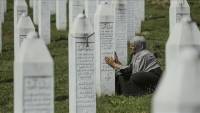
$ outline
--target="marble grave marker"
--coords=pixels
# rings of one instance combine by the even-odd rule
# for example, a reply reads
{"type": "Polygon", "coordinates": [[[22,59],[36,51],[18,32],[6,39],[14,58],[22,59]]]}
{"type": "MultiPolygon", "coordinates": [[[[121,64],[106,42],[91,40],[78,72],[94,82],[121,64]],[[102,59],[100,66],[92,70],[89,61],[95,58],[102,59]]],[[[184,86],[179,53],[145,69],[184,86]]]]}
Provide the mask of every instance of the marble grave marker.
{"type": "Polygon", "coordinates": [[[114,15],[115,13],[114,29],[115,45],[115,52],[116,52],[120,62],[124,65],[127,65],[128,51],[128,47],[127,42],[128,44],[127,29],[127,13],[128,15],[127,11],[128,11],[127,7],[128,3],[127,5],[127,0],[116,0],[115,3],[114,8],[115,6],[114,15]]]}
{"type": "Polygon", "coordinates": [[[66,7],[67,9],[66,4],[66,0],[56,0],[56,28],[59,30],[66,30],[67,24],[67,12],[66,7]]]}
{"type": "Polygon", "coordinates": [[[36,33],[32,33],[27,36],[29,37],[24,40],[24,41],[21,46],[20,51],[14,63],[14,113],[54,113],[54,65],[53,60],[49,53],[48,49],[42,39],[38,38],[38,37],[36,33]]]}
{"type": "Polygon", "coordinates": [[[51,23],[50,16],[50,10],[49,1],[47,0],[39,0],[38,3],[39,1],[38,7],[39,5],[38,9],[39,7],[38,17],[39,15],[39,36],[43,39],[46,44],[50,44],[51,40],[51,25],[50,21],[51,23]]]}
{"type": "Polygon", "coordinates": [[[90,22],[89,18],[86,17],[85,13],[79,15],[77,15],[79,16],[75,19],[73,28],[70,32],[69,43],[69,109],[69,113],[96,113],[96,102],[95,71],[95,39],[92,25],[90,22]]]}
{"type": "Polygon", "coordinates": [[[101,3],[96,12],[95,15],[94,27],[96,35],[95,41],[96,49],[96,81],[97,85],[96,86],[97,90],[97,94],[98,96],[105,95],[114,95],[115,93],[115,73],[113,69],[108,65],[105,62],[105,57],[108,56],[113,56],[114,54],[114,12],[112,6],[112,5],[107,2],[101,2],[101,3]]]}

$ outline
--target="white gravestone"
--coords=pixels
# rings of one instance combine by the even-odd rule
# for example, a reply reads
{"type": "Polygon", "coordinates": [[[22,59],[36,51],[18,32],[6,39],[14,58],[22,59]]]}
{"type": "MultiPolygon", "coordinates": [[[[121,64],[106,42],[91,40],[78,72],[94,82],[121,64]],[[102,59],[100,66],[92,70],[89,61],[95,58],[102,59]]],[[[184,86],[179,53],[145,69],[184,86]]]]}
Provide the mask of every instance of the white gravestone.
{"type": "Polygon", "coordinates": [[[87,18],[85,14],[81,14],[75,19],[73,29],[72,28],[70,32],[69,43],[69,109],[69,113],[96,113],[96,102],[95,71],[95,39],[93,31],[92,25],[89,20],[89,18],[87,18]]]}
{"type": "Polygon", "coordinates": [[[173,29],[175,24],[179,22],[180,22],[184,15],[185,16],[190,16],[190,7],[187,1],[188,0],[179,0],[175,1],[171,0],[169,12],[169,28],[170,26],[169,31],[171,33],[173,29]]]}
{"type": "Polygon", "coordinates": [[[30,17],[25,15],[24,13],[20,18],[16,28],[16,37],[14,39],[14,55],[16,59],[16,56],[18,53],[21,45],[24,39],[27,38],[28,33],[32,32],[36,31],[35,30],[34,26],[30,17]]]}
{"type": "Polygon", "coordinates": [[[29,4],[30,8],[33,8],[33,0],[29,0],[29,4]]]}
{"type": "Polygon", "coordinates": [[[128,4],[127,8],[128,6],[127,10],[128,8],[127,22],[128,23],[127,26],[127,35],[129,40],[130,40],[135,37],[135,25],[136,27],[135,23],[136,19],[135,21],[135,1],[133,0],[127,0],[128,4]]]}
{"type": "Polygon", "coordinates": [[[16,39],[17,32],[16,34],[17,31],[16,30],[17,24],[21,15],[23,14],[26,15],[28,14],[28,9],[27,4],[25,0],[15,0],[14,3],[14,39],[16,39]]]}
{"type": "MultiPolygon", "coordinates": [[[[38,25],[39,23],[39,1],[41,1],[41,0],[33,0],[33,20],[34,24],[38,25]]],[[[43,0],[42,1],[46,1],[47,0],[43,0]]]]}
{"type": "MultiPolygon", "coordinates": [[[[174,88],[180,83],[177,81],[184,78],[179,78],[179,76],[175,73],[177,70],[177,64],[179,64],[179,62],[178,62],[181,56],[181,54],[180,53],[182,49],[192,46],[196,47],[200,47],[200,32],[196,24],[189,19],[184,18],[181,22],[176,24],[174,28],[172,33],[171,33],[166,45],[166,69],[164,74],[162,78],[158,88],[154,97],[153,106],[153,113],[185,113],[176,111],[179,110],[176,105],[175,105],[177,101],[176,101],[180,96],[184,94],[180,93],[180,95],[172,95],[172,93],[175,93],[181,90],[172,89],[174,88]],[[175,81],[174,82],[174,83],[171,82],[175,81]]],[[[188,113],[192,113],[192,112],[188,112],[188,113]]],[[[190,70],[189,67],[188,70],[190,70]]],[[[194,113],[198,113],[196,112],[194,112],[194,113]]]]}
{"type": "Polygon", "coordinates": [[[134,0],[135,6],[134,8],[136,9],[134,9],[135,13],[134,12],[135,18],[134,17],[135,21],[135,33],[140,33],[141,31],[141,26],[142,22],[141,15],[141,9],[142,11],[141,6],[142,1],[140,0],[134,0]]]}
{"type": "Polygon", "coordinates": [[[199,71],[200,65],[200,60],[199,56],[200,54],[198,49],[197,48],[189,47],[188,46],[181,49],[180,52],[179,60],[175,61],[176,65],[175,69],[173,72],[171,71],[165,75],[167,80],[163,80],[162,86],[159,87],[154,97],[153,112],[151,113],[199,113],[200,111],[199,107],[200,105],[200,98],[199,100],[200,91],[199,89],[200,85],[199,81],[200,81],[199,77],[200,69],[199,71]]]}
{"type": "Polygon", "coordinates": [[[73,24],[74,20],[78,15],[79,14],[83,11],[84,7],[84,0],[69,0],[69,28],[70,30],[73,24]]]}
{"type": "Polygon", "coordinates": [[[97,94],[98,96],[105,95],[111,95],[115,94],[115,72],[110,66],[106,64],[105,59],[106,56],[113,56],[114,54],[114,13],[111,5],[107,2],[102,2],[98,8],[96,13],[95,16],[94,27],[96,35],[96,41],[95,39],[96,45],[96,72],[97,94]]]}
{"type": "Polygon", "coordinates": [[[85,11],[88,18],[89,16],[91,23],[92,21],[92,25],[94,25],[94,15],[96,11],[97,7],[97,0],[85,0],[85,11]]]}
{"type": "Polygon", "coordinates": [[[138,5],[139,3],[139,16],[141,21],[144,21],[145,19],[145,0],[139,0],[138,3],[139,1],[138,5]]]}
{"type": "Polygon", "coordinates": [[[55,15],[56,13],[56,1],[58,0],[49,0],[50,6],[50,13],[51,15],[55,15]]]}
{"type": "Polygon", "coordinates": [[[3,0],[4,9],[4,13],[8,12],[7,11],[7,0],[3,0]]]}
{"type": "Polygon", "coordinates": [[[66,0],[56,0],[56,28],[59,30],[66,30],[67,24],[67,9],[66,11],[67,5],[66,4],[66,0]]]}
{"type": "Polygon", "coordinates": [[[2,39],[3,41],[2,36],[2,24],[0,22],[0,55],[2,52],[3,42],[2,39]]]}
{"type": "Polygon", "coordinates": [[[16,59],[15,58],[14,67],[14,113],[54,113],[54,65],[53,60],[49,53],[48,49],[42,39],[38,38],[38,37],[34,32],[33,34],[29,34],[28,38],[25,39],[21,47],[20,52],[16,59]]]}
{"type": "Polygon", "coordinates": [[[50,44],[51,40],[51,29],[50,12],[49,1],[47,0],[39,0],[38,3],[39,3],[38,6],[39,10],[38,14],[39,18],[39,34],[42,39],[43,39],[46,44],[50,44]]]}
{"type": "Polygon", "coordinates": [[[114,29],[115,33],[114,35],[115,39],[115,52],[117,53],[119,60],[123,65],[127,65],[128,52],[128,48],[127,43],[128,43],[127,30],[127,13],[128,15],[127,11],[128,11],[127,7],[128,3],[127,5],[127,0],[116,0],[114,7],[115,7],[114,13],[115,15],[114,29]]]}
{"type": "Polygon", "coordinates": [[[3,23],[4,23],[4,6],[3,2],[5,1],[1,0],[0,1],[0,22],[3,23]]]}
{"type": "Polygon", "coordinates": [[[15,0],[14,3],[14,26],[16,26],[19,19],[22,14],[26,14],[27,16],[28,12],[28,9],[27,4],[25,0],[15,0]]]}

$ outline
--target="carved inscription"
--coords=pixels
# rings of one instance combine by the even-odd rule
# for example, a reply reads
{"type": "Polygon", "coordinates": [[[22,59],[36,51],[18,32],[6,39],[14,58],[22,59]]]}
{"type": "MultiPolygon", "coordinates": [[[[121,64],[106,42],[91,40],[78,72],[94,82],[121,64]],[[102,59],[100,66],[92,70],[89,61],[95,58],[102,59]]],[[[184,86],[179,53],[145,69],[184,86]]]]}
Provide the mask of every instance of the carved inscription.
{"type": "Polygon", "coordinates": [[[95,83],[95,68],[94,51],[95,47],[94,42],[88,42],[89,46],[87,46],[87,43],[83,42],[76,42],[76,78],[77,76],[76,83],[76,96],[77,108],[77,113],[95,113],[96,111],[96,100],[95,83]]]}
{"type": "Polygon", "coordinates": [[[52,79],[54,78],[47,76],[26,76],[24,77],[23,100],[23,113],[53,113],[53,84],[52,79]]]}

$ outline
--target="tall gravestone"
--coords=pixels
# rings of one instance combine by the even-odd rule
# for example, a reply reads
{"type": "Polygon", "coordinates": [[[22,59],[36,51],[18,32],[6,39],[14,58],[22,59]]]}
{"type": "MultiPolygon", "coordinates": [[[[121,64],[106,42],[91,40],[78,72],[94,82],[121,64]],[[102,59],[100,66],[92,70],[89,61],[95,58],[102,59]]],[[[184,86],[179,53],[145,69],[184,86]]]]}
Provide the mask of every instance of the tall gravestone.
{"type": "Polygon", "coordinates": [[[2,39],[3,41],[2,36],[2,24],[0,22],[0,55],[2,52],[3,42],[2,39]]]}
{"type": "Polygon", "coordinates": [[[97,87],[96,85],[97,90],[97,94],[98,96],[105,95],[111,95],[115,94],[115,73],[113,69],[108,65],[105,62],[105,57],[108,56],[113,56],[114,48],[114,14],[112,6],[107,2],[101,2],[100,6],[98,6],[98,8],[95,14],[95,18],[94,27],[96,35],[96,41],[95,39],[96,45],[96,79],[97,87]]]}
{"type": "Polygon", "coordinates": [[[69,36],[69,109],[69,113],[96,113],[96,97],[95,76],[95,39],[93,31],[92,25],[89,20],[84,13],[79,15],[78,16],[74,22],[73,29],[71,29],[69,36]]]}
{"type": "Polygon", "coordinates": [[[141,26],[142,18],[141,20],[142,16],[141,18],[142,13],[141,15],[142,8],[141,10],[142,3],[141,5],[142,1],[143,0],[134,0],[135,8],[134,6],[135,10],[134,8],[135,14],[134,12],[135,18],[134,17],[135,21],[135,33],[140,33],[141,31],[141,26]]]}
{"type": "Polygon", "coordinates": [[[171,0],[170,4],[169,15],[169,21],[170,21],[169,25],[170,29],[169,27],[169,32],[171,33],[175,24],[181,21],[181,19],[185,16],[189,16],[190,18],[190,7],[187,1],[188,0],[176,0],[178,1],[171,0]]]}
{"type": "Polygon", "coordinates": [[[1,0],[0,1],[0,22],[3,23],[4,23],[4,6],[3,2],[5,1],[1,0]]]}
{"type": "Polygon", "coordinates": [[[139,0],[139,12],[140,20],[143,21],[145,20],[145,0],[139,0]]]}
{"type": "Polygon", "coordinates": [[[37,1],[39,2],[38,6],[39,10],[38,8],[39,12],[38,10],[39,26],[39,34],[42,39],[43,39],[46,44],[50,44],[51,40],[51,25],[50,21],[51,23],[50,16],[50,7],[49,3],[51,3],[47,0],[41,0],[37,1]]]}
{"type": "MultiPolygon", "coordinates": [[[[34,24],[38,25],[39,23],[39,13],[38,15],[39,11],[39,1],[47,1],[45,0],[33,0],[33,20],[34,24]]],[[[51,1],[53,0],[49,0],[51,1]]]]}
{"type": "Polygon", "coordinates": [[[16,56],[19,52],[20,47],[24,39],[27,38],[28,33],[32,32],[36,31],[35,30],[34,26],[30,17],[25,15],[24,13],[20,18],[16,28],[16,37],[14,39],[14,55],[16,59],[16,56]]]}
{"type": "Polygon", "coordinates": [[[14,113],[54,113],[54,65],[53,60],[45,44],[42,39],[38,38],[39,37],[35,33],[31,33],[24,41],[21,47],[20,52],[15,60],[14,65],[14,113]]]}
{"type": "Polygon", "coordinates": [[[26,14],[27,16],[28,12],[28,9],[27,4],[25,0],[15,0],[14,3],[14,26],[16,26],[19,19],[22,14],[26,14]]]}
{"type": "Polygon", "coordinates": [[[199,66],[200,61],[199,56],[200,54],[198,48],[196,48],[191,45],[191,47],[189,46],[183,47],[185,48],[180,49],[180,53],[179,60],[175,60],[176,66],[175,71],[171,72],[171,71],[164,76],[168,76],[168,84],[162,84],[162,87],[159,88],[154,98],[153,112],[151,113],[199,113],[200,111],[199,107],[200,103],[200,99],[198,98],[200,93],[199,87],[200,87],[199,71],[200,65],[199,66]]]}
{"type": "Polygon", "coordinates": [[[128,14],[127,11],[128,11],[127,7],[128,3],[127,5],[127,0],[116,0],[114,4],[115,9],[114,12],[115,16],[114,27],[115,46],[115,50],[118,56],[119,60],[123,65],[127,65],[128,51],[127,42],[128,44],[127,29],[127,18],[128,14]]]}
{"type": "Polygon", "coordinates": [[[66,30],[67,24],[67,12],[66,7],[67,9],[66,5],[67,7],[66,2],[68,1],[64,0],[56,0],[56,28],[59,30],[66,30]]]}
{"type": "Polygon", "coordinates": [[[4,9],[4,13],[8,12],[7,11],[7,0],[3,0],[4,9]]]}
{"type": "Polygon", "coordinates": [[[97,0],[85,0],[85,9],[86,15],[91,19],[89,20],[93,23],[91,24],[94,24],[94,15],[96,11],[97,7],[97,0]]]}
{"type": "Polygon", "coordinates": [[[127,36],[129,40],[135,37],[135,20],[136,22],[135,17],[135,0],[127,0],[128,5],[127,3],[128,7],[127,5],[128,9],[127,7],[128,10],[127,13],[128,11],[127,20],[127,24],[128,22],[127,27],[127,36]]]}
{"type": "MultiPolygon", "coordinates": [[[[180,110],[183,109],[183,110],[188,106],[183,107],[181,103],[184,102],[184,97],[183,95],[185,94],[180,92],[186,89],[179,83],[183,82],[183,84],[187,84],[188,82],[181,81],[181,80],[185,79],[175,73],[176,71],[177,73],[177,64],[179,64],[179,60],[182,55],[180,54],[183,49],[191,46],[200,48],[200,32],[196,24],[189,19],[184,17],[182,21],[178,23],[177,23],[173,29],[173,32],[171,33],[166,45],[166,69],[155,95],[153,101],[153,113],[185,113],[180,110]],[[180,89],[182,86],[183,90],[180,89]]],[[[189,113],[194,113],[192,112],[187,110],[185,110],[189,113]]],[[[189,67],[188,69],[184,71],[190,71],[189,67]]],[[[193,106],[192,103],[190,107],[193,106]]],[[[198,112],[193,112],[195,113],[197,113],[198,112]]],[[[194,86],[197,87],[199,86],[194,86]]]]}
{"type": "Polygon", "coordinates": [[[51,15],[55,15],[56,13],[56,1],[58,0],[49,0],[50,4],[50,13],[51,15]]]}
{"type": "Polygon", "coordinates": [[[29,4],[30,8],[33,8],[33,0],[29,0],[29,4]]]}
{"type": "MultiPolygon", "coordinates": [[[[26,15],[28,14],[28,9],[27,4],[25,0],[14,0],[14,39],[18,38],[16,37],[17,33],[16,28],[17,28],[17,24],[21,15],[23,14],[26,15]]],[[[14,54],[16,54],[15,52],[14,54]]]]}
{"type": "Polygon", "coordinates": [[[73,24],[74,20],[78,15],[79,14],[83,11],[84,7],[84,0],[69,0],[69,26],[70,30],[73,24]]]}

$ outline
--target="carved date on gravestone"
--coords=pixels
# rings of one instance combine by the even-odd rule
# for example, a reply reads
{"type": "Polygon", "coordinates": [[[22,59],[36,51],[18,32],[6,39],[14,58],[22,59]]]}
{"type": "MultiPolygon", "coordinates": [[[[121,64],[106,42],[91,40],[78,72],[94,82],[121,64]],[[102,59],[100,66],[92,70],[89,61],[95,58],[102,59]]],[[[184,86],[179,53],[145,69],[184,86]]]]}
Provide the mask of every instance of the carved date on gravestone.
{"type": "Polygon", "coordinates": [[[52,81],[52,77],[46,76],[26,76],[24,77],[23,100],[23,104],[24,108],[23,109],[24,113],[52,113],[52,105],[53,103],[51,102],[53,98],[52,89],[53,85],[52,81]]]}
{"type": "Polygon", "coordinates": [[[76,95],[77,101],[76,99],[77,105],[77,113],[94,113],[96,110],[96,100],[95,83],[95,69],[94,64],[95,66],[94,53],[94,49],[95,47],[94,42],[88,42],[90,46],[86,46],[87,43],[83,42],[76,42],[76,77],[77,75],[76,84],[76,89],[77,93],[76,95]]]}

